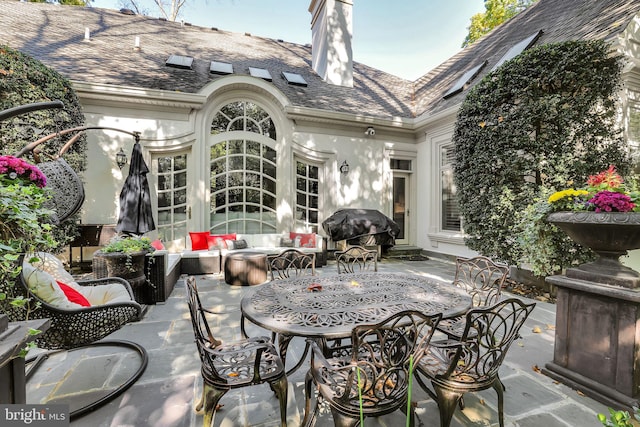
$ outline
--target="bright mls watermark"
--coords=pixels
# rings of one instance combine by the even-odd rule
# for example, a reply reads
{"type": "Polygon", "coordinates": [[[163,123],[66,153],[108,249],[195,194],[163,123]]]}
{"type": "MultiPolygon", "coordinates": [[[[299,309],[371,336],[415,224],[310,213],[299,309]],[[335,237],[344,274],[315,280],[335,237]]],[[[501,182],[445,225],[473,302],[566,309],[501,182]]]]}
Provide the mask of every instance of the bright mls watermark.
{"type": "Polygon", "coordinates": [[[54,404],[50,405],[44,404],[0,404],[0,426],[5,427],[25,426],[36,427],[67,427],[70,425],[69,414],[69,405],[63,404],[54,404]]]}

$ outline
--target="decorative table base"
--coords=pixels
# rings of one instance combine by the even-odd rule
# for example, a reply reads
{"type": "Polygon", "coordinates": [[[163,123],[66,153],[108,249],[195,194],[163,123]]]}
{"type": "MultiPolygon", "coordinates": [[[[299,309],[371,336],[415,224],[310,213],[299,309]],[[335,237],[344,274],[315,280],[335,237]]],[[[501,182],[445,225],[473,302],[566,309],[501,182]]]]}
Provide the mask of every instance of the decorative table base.
{"type": "Polygon", "coordinates": [[[613,408],[630,410],[634,406],[639,406],[640,390],[640,320],[640,292],[636,290],[578,279],[561,275],[546,277],[546,281],[557,287],[556,320],[556,330],[553,362],[547,363],[543,372],[547,375],[613,408]]]}

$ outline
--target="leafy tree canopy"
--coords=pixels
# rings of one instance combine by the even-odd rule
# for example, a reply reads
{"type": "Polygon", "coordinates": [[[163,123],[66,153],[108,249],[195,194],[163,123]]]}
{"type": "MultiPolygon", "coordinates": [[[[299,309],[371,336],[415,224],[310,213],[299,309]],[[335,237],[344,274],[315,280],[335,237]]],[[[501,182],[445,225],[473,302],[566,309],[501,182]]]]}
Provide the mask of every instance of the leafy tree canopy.
{"type": "Polygon", "coordinates": [[[511,18],[538,0],[485,0],[485,12],[476,14],[471,17],[471,22],[468,28],[469,31],[461,47],[465,47],[470,45],[493,29],[511,18]]]}
{"type": "Polygon", "coordinates": [[[544,274],[566,266],[585,254],[544,220],[546,212],[532,208],[537,201],[545,202],[550,192],[583,183],[588,176],[615,164],[623,175],[630,171],[630,162],[624,141],[616,124],[617,103],[622,63],[621,57],[612,55],[608,44],[601,41],[570,41],[531,48],[486,76],[468,94],[460,109],[453,138],[456,151],[454,175],[468,246],[481,253],[513,264],[534,263],[534,272],[544,274]]]}

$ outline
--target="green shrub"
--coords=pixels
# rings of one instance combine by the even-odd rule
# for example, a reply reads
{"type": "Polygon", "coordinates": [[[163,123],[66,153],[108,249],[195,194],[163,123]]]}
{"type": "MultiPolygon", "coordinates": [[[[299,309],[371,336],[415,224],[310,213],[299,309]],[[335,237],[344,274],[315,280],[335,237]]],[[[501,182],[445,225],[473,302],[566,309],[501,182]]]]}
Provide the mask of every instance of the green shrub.
{"type": "Polygon", "coordinates": [[[543,207],[537,203],[551,192],[571,186],[572,182],[584,182],[587,177],[614,164],[624,176],[631,170],[626,144],[616,123],[618,91],[621,87],[620,76],[623,63],[621,57],[611,54],[609,45],[601,41],[572,41],[531,48],[486,76],[469,92],[459,111],[453,138],[456,151],[454,174],[459,204],[464,220],[467,245],[482,254],[516,265],[531,264],[535,273],[544,276],[591,255],[566,239],[563,233],[546,222],[543,207]]]}
{"type": "MultiPolygon", "coordinates": [[[[634,427],[630,414],[626,411],[616,411],[611,408],[608,408],[611,416],[607,419],[606,415],[601,413],[597,414],[597,418],[604,426],[609,427],[634,427]]],[[[640,421],[640,411],[638,407],[634,407],[634,418],[640,421]]]]}

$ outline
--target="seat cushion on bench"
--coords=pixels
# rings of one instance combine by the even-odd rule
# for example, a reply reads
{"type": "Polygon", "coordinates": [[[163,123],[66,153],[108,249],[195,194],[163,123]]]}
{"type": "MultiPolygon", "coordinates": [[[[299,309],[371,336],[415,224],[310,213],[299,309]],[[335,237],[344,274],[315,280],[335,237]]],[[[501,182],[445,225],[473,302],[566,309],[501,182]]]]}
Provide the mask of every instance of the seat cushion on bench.
{"type": "Polygon", "coordinates": [[[181,253],[181,270],[182,274],[198,275],[205,274],[216,274],[221,271],[220,258],[220,251],[216,250],[196,251],[186,250],[181,253]]]}

